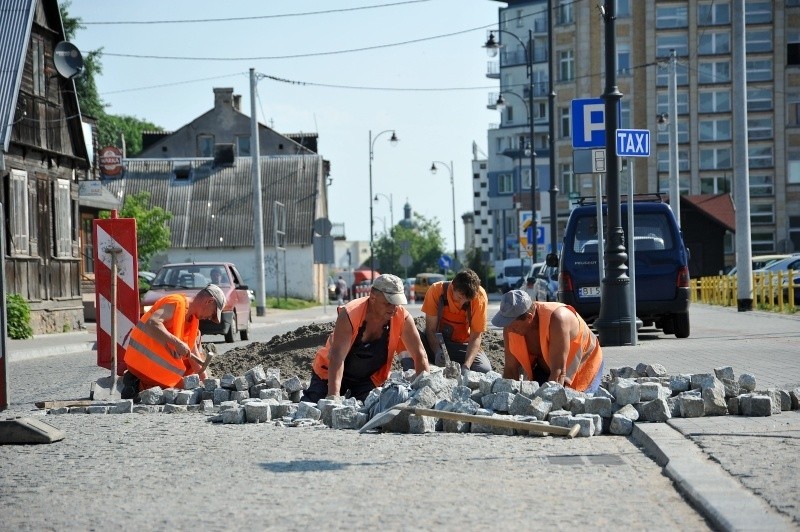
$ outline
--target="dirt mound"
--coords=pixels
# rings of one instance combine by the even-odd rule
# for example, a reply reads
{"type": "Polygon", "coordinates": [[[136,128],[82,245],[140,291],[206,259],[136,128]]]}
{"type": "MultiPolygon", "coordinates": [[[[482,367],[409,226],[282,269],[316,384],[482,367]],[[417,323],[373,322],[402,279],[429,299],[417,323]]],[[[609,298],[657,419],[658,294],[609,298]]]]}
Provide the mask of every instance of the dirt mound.
{"type": "MultiPolygon", "coordinates": [[[[281,335],[276,335],[267,342],[255,342],[232,349],[214,359],[209,367],[210,373],[216,377],[229,373],[237,376],[260,364],[265,368],[278,368],[283,379],[295,375],[306,381],[310,379],[312,362],[318,349],[323,346],[328,336],[333,330],[334,323],[325,323],[305,325],[281,335]]],[[[502,372],[504,356],[502,336],[490,331],[483,335],[482,346],[490,360],[495,371],[502,372]]],[[[415,319],[418,330],[423,334],[425,320],[423,316],[415,319]]],[[[395,368],[399,369],[399,363],[395,359],[395,368]]]]}

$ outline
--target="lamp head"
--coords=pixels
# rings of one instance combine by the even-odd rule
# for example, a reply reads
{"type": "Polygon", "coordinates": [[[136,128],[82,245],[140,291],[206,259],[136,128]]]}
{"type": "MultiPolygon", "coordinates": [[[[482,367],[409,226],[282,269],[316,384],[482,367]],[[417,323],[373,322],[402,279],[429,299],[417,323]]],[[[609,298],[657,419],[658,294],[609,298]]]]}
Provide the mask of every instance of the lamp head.
{"type": "Polygon", "coordinates": [[[502,46],[495,40],[494,33],[490,31],[489,37],[486,42],[483,46],[486,50],[489,57],[496,57],[498,53],[498,49],[502,46]]]}
{"type": "Polygon", "coordinates": [[[657,127],[659,131],[665,131],[669,123],[669,113],[661,113],[657,115],[657,127]]]}
{"type": "Polygon", "coordinates": [[[437,168],[435,164],[436,163],[432,163],[430,170],[431,174],[434,174],[434,176],[437,172],[437,168]]]}
{"type": "Polygon", "coordinates": [[[392,146],[395,146],[399,141],[398,136],[397,138],[396,133],[394,130],[392,133],[391,139],[390,137],[389,141],[392,146]]]}
{"type": "Polygon", "coordinates": [[[500,94],[497,99],[495,103],[495,107],[498,111],[502,111],[507,105],[506,101],[502,95],[503,94],[500,94]]]}

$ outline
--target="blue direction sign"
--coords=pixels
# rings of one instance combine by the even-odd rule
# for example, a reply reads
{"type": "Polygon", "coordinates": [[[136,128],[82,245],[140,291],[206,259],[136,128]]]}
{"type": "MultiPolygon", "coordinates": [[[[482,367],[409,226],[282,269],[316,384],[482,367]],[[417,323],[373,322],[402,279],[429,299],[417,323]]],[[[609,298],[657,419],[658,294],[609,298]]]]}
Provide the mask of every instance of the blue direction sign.
{"type": "Polygon", "coordinates": [[[438,260],[438,264],[440,268],[445,269],[449,269],[451,265],[452,260],[450,256],[444,254],[443,253],[438,260]]]}
{"type": "Polygon", "coordinates": [[[645,129],[644,130],[634,129],[616,129],[616,152],[619,157],[650,157],[650,131],[645,129]]]}
{"type": "Polygon", "coordinates": [[[593,148],[606,146],[605,131],[605,103],[603,99],[599,98],[593,98],[589,99],[572,99],[571,106],[572,126],[573,130],[572,141],[573,148],[593,148]]]}

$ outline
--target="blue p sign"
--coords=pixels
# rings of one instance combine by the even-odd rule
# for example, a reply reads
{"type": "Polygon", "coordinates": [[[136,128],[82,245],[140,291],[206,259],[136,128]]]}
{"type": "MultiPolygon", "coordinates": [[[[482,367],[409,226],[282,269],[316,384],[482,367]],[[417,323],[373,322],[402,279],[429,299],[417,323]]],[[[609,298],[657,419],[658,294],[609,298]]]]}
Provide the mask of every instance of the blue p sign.
{"type": "Polygon", "coordinates": [[[606,143],[605,134],[605,103],[603,99],[599,98],[592,99],[578,99],[572,100],[571,109],[573,130],[572,140],[573,148],[588,148],[605,147],[606,143]]]}

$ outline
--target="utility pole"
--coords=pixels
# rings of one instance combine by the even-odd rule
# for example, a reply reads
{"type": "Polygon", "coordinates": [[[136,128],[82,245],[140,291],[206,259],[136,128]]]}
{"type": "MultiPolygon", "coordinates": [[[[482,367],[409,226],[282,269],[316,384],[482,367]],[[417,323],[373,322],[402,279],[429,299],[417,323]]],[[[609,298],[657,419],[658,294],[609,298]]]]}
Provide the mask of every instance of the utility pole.
{"type": "Polygon", "coordinates": [[[253,187],[253,212],[254,244],[256,251],[256,274],[257,278],[256,307],[257,316],[264,316],[266,309],[265,278],[264,240],[263,219],[263,211],[260,170],[260,152],[256,104],[257,77],[254,68],[249,68],[250,77],[251,124],[251,167],[253,187]]]}
{"type": "MultiPolygon", "coordinates": [[[[553,48],[553,4],[552,0],[547,0],[548,18],[548,34],[547,32],[548,45],[547,49],[548,55],[548,78],[549,88],[548,92],[549,138],[549,156],[550,178],[549,200],[550,214],[550,254],[558,254],[558,235],[557,197],[559,190],[556,182],[555,153],[555,126],[554,128],[555,113],[554,104],[556,96],[554,88],[554,71],[552,50],[553,48]]],[[[538,242],[534,242],[535,247],[538,242]]]]}
{"type": "Polygon", "coordinates": [[[670,205],[676,218],[679,229],[681,225],[680,210],[680,191],[678,166],[679,162],[678,155],[678,144],[677,140],[678,134],[677,88],[677,55],[675,49],[670,50],[669,71],[668,100],[669,98],[668,112],[671,119],[668,125],[669,131],[669,189],[670,205]]]}

